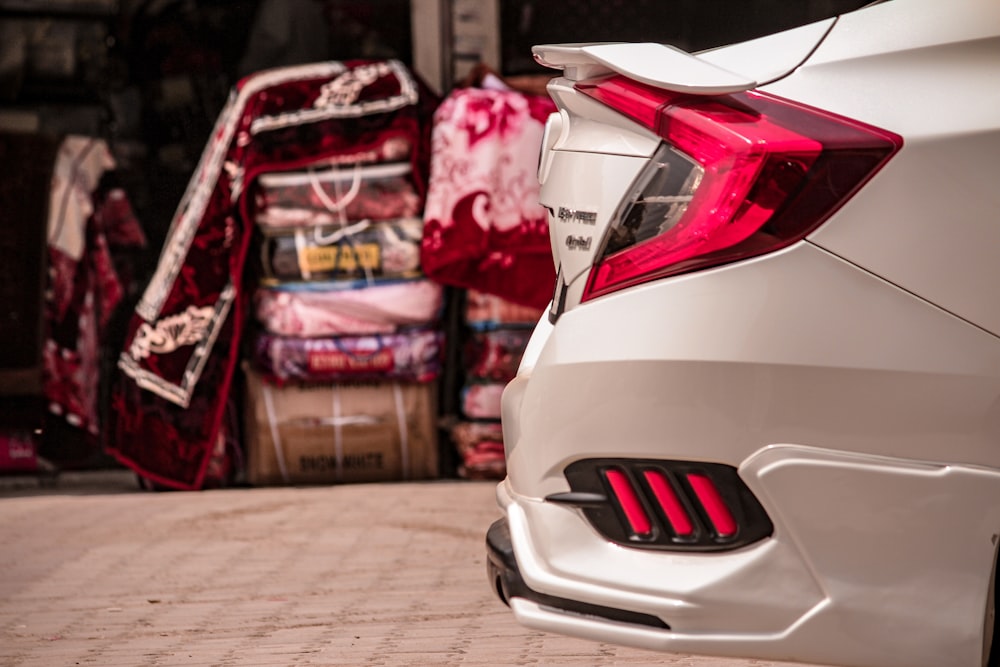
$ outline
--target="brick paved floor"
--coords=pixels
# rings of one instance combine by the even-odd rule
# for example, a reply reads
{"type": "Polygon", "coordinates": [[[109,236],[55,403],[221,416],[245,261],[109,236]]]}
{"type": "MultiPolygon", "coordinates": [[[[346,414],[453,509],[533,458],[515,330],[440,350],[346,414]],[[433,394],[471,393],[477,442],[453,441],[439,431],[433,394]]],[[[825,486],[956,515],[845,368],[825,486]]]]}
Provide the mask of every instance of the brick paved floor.
{"type": "Polygon", "coordinates": [[[139,491],[129,475],[110,473],[100,477],[63,475],[54,487],[40,489],[36,482],[0,485],[0,665],[13,667],[179,665],[223,666],[540,665],[582,666],[777,667],[777,663],[665,655],[529,631],[519,626],[491,591],[485,576],[484,530],[499,513],[494,504],[494,483],[457,481],[294,488],[235,489],[189,493],[139,491]]]}

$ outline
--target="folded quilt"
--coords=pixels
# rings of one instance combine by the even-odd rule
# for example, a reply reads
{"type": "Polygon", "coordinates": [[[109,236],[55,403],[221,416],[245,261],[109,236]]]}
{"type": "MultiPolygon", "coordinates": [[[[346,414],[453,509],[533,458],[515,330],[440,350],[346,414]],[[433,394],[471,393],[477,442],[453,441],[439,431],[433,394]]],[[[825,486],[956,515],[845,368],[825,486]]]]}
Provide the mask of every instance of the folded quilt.
{"type": "Polygon", "coordinates": [[[420,276],[420,248],[423,226],[422,218],[407,218],[375,223],[364,221],[340,225],[321,225],[284,229],[262,229],[260,261],[263,284],[273,284],[283,281],[294,281],[390,278],[406,278],[420,276]]]}
{"type": "Polygon", "coordinates": [[[512,302],[499,296],[473,289],[469,289],[466,293],[465,310],[464,315],[466,323],[472,328],[478,330],[486,330],[501,327],[511,327],[516,326],[533,327],[545,313],[545,308],[531,307],[512,302]]]}
{"type": "Polygon", "coordinates": [[[485,380],[497,382],[508,382],[514,378],[531,334],[531,329],[500,329],[489,331],[473,332],[465,344],[465,367],[467,376],[472,379],[485,380]]]}
{"type": "Polygon", "coordinates": [[[263,227],[293,227],[340,223],[363,220],[380,221],[421,215],[423,200],[413,182],[411,164],[404,162],[383,165],[343,167],[261,175],[255,199],[257,224],[263,227]]]}
{"type": "Polygon", "coordinates": [[[463,415],[469,419],[492,420],[499,420],[501,416],[501,397],[507,383],[499,382],[467,384],[462,390],[461,402],[463,415]]]}
{"type": "Polygon", "coordinates": [[[375,334],[396,332],[402,328],[428,325],[439,320],[443,304],[443,287],[427,279],[414,280],[357,285],[348,282],[334,283],[305,283],[275,287],[259,287],[254,294],[254,304],[257,321],[270,333],[287,336],[314,337],[347,334],[375,334]]]}
{"type": "Polygon", "coordinates": [[[506,473],[506,465],[501,424],[497,421],[485,421],[481,422],[459,422],[451,428],[451,438],[460,457],[458,472],[459,476],[468,479],[502,479],[506,473]]]}
{"type": "Polygon", "coordinates": [[[256,336],[253,346],[253,362],[255,369],[271,382],[280,383],[292,380],[310,383],[390,380],[422,383],[432,381],[440,374],[442,361],[443,332],[431,329],[422,329],[389,334],[303,338],[280,336],[262,332],[256,336]]]}

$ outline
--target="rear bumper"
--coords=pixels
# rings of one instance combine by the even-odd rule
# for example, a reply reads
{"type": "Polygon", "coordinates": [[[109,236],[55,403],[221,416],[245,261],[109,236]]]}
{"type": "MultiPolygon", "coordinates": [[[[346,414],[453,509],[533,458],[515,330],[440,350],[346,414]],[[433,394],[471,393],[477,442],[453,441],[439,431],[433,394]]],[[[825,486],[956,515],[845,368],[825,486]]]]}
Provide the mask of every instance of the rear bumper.
{"type": "Polygon", "coordinates": [[[992,539],[1000,525],[1000,510],[994,501],[1000,491],[1000,476],[994,471],[854,455],[802,447],[779,446],[757,453],[739,471],[776,521],[774,537],[730,553],[666,553],[621,547],[601,537],[577,509],[514,494],[506,481],[497,486],[497,499],[506,516],[491,526],[487,538],[489,580],[501,599],[509,605],[518,621],[529,628],[650,650],[809,662],[894,667],[937,667],[943,664],[978,666],[989,571],[995,554],[992,539]],[[947,534],[935,532],[933,526],[947,526],[947,534]]]}
{"type": "Polygon", "coordinates": [[[806,243],[758,260],[623,291],[566,311],[552,329],[538,329],[521,373],[503,392],[503,418],[508,478],[497,487],[497,499],[506,516],[509,546],[498,550],[491,567],[518,621],[531,628],[655,650],[812,662],[911,667],[979,664],[987,586],[1000,524],[997,402],[1000,360],[997,339],[806,243]],[[769,538],[723,553],[654,552],[624,547],[601,536],[580,510],[543,499],[571,490],[564,471],[578,460],[600,458],[716,462],[734,467],[775,525],[769,538]],[[621,621],[606,609],[656,617],[667,627],[621,621]],[[601,614],[573,611],[579,604],[601,607],[601,614]]]}
{"type": "Polygon", "coordinates": [[[487,574],[501,600],[510,606],[512,600],[517,599],[530,602],[539,607],[546,607],[559,612],[597,620],[616,622],[664,630],[668,630],[669,626],[656,616],[592,604],[545,594],[532,590],[525,582],[520,573],[510,537],[510,532],[506,519],[499,519],[490,526],[486,536],[487,556],[487,574]]]}

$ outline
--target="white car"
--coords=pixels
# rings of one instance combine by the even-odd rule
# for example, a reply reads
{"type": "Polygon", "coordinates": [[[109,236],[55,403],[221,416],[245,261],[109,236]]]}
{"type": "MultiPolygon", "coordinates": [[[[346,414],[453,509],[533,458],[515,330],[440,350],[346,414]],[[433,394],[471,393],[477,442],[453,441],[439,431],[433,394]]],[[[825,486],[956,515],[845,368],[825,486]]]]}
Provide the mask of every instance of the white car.
{"type": "Polygon", "coordinates": [[[541,203],[547,208],[558,278],[550,313],[536,328],[519,371],[502,396],[507,476],[496,489],[503,516],[487,534],[490,581],[521,623],[532,628],[654,650],[871,667],[977,667],[1000,662],[991,652],[1000,507],[1000,8],[998,0],[891,0],[759,39],[692,55],[661,44],[615,43],[536,46],[536,60],[563,72],[548,85],[559,110],[549,118],[540,158],[541,203]]]}

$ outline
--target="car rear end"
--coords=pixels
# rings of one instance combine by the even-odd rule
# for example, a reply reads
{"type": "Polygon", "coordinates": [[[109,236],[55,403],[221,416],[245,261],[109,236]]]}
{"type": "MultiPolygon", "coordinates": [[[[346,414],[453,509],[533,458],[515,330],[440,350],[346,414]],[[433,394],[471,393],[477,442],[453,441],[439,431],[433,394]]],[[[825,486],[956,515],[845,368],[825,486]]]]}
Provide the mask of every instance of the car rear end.
{"type": "Polygon", "coordinates": [[[986,286],[1000,282],[1000,264],[987,257],[1000,243],[997,156],[1000,152],[1000,93],[988,81],[1000,79],[1000,6],[970,0],[945,7],[923,0],[896,0],[760,40],[692,56],[661,45],[560,45],[535,47],[536,58],[564,72],[548,88],[559,109],[547,126],[538,170],[559,276],[549,317],[537,327],[517,377],[504,392],[503,415],[508,476],[496,492],[505,517],[488,532],[491,580],[520,621],[530,627],[660,650],[858,665],[980,665],[992,634],[992,573],[1000,524],[1000,400],[1000,311],[986,286]]]}

